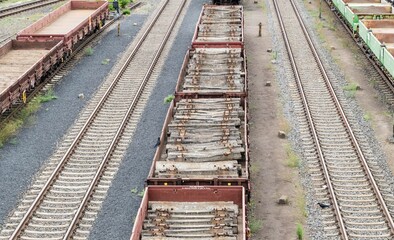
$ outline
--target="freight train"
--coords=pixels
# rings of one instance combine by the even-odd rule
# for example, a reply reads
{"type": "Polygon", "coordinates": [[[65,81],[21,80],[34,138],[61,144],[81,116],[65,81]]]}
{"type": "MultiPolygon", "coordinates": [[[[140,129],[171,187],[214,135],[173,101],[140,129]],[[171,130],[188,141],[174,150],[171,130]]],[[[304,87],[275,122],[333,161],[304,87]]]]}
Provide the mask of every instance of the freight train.
{"type": "Polygon", "coordinates": [[[190,48],[186,53],[175,91],[175,98],[171,104],[161,133],[160,142],[155,154],[147,181],[147,187],[133,227],[131,240],[150,239],[208,239],[239,240],[248,238],[246,202],[250,190],[249,179],[249,141],[246,60],[243,33],[243,6],[227,6],[205,5],[200,15],[190,48]]]}
{"type": "Polygon", "coordinates": [[[102,26],[108,16],[108,1],[74,1],[72,0],[42,18],[17,34],[16,39],[11,40],[5,44],[0,48],[0,114],[4,112],[20,99],[25,97],[27,92],[32,89],[39,83],[66,58],[67,58],[80,42],[84,40],[86,36],[94,32],[102,26]]]}
{"type": "Polygon", "coordinates": [[[378,66],[383,70],[394,84],[394,81],[394,10],[392,4],[384,0],[327,0],[327,1],[344,21],[350,30],[362,45],[364,49],[370,56],[374,58],[378,66]]]}

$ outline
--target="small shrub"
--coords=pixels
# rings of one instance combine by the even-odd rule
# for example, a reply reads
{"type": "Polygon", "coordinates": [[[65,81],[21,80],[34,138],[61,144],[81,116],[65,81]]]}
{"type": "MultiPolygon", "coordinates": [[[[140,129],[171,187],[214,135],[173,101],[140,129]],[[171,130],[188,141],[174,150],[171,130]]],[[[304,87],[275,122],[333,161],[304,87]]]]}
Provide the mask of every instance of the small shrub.
{"type": "Polygon", "coordinates": [[[144,190],[140,191],[137,195],[140,197],[143,197],[144,193],[144,190]]]}
{"type": "Polygon", "coordinates": [[[175,96],[171,94],[169,95],[168,96],[164,98],[164,104],[169,103],[175,98],[175,96]]]}
{"type": "Polygon", "coordinates": [[[300,240],[304,239],[303,238],[303,233],[304,235],[302,226],[299,222],[297,225],[297,229],[296,231],[297,235],[297,239],[300,240]]]}
{"type": "Polygon", "coordinates": [[[129,9],[125,9],[121,12],[123,12],[123,15],[130,15],[130,10],[129,9]]]}
{"type": "Polygon", "coordinates": [[[104,59],[101,63],[103,65],[105,65],[109,64],[110,60],[111,59],[106,58],[108,59],[104,59]]]}
{"type": "Polygon", "coordinates": [[[88,57],[89,56],[93,55],[93,51],[94,52],[92,48],[90,47],[89,47],[85,49],[85,53],[88,57]]]}
{"type": "Polygon", "coordinates": [[[139,191],[138,190],[136,186],[135,188],[131,189],[131,193],[135,194],[139,191]]]}
{"type": "Polygon", "coordinates": [[[125,8],[130,2],[130,0],[119,0],[119,4],[120,8],[125,8]]]}
{"type": "Polygon", "coordinates": [[[51,89],[49,90],[43,95],[38,96],[37,98],[39,102],[39,103],[43,103],[48,102],[52,100],[57,99],[57,96],[55,96],[53,90],[51,89]]]}

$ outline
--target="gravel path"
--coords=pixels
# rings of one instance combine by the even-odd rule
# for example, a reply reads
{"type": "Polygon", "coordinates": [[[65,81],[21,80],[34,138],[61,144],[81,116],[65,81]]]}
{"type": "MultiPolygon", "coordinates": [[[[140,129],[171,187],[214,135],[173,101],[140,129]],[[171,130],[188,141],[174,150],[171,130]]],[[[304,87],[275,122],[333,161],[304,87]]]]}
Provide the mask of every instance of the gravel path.
{"type": "Polygon", "coordinates": [[[201,0],[197,1],[193,0],[190,4],[188,11],[181,26],[165,65],[160,75],[156,86],[148,102],[140,121],[134,134],[134,139],[130,145],[122,164],[110,188],[106,199],[96,221],[89,239],[129,239],[133,225],[134,220],[140,204],[141,198],[138,193],[142,191],[144,186],[144,182],[151,166],[155,150],[154,146],[156,142],[157,138],[160,134],[168,107],[168,105],[163,104],[164,97],[173,93],[184,56],[191,42],[195,26],[203,3],[208,1],[201,0]]]}
{"type": "Polygon", "coordinates": [[[147,17],[148,10],[141,13],[136,13],[121,20],[121,36],[117,37],[116,25],[111,27],[111,30],[107,34],[97,45],[93,47],[94,52],[91,56],[85,57],[81,60],[67,76],[63,78],[59,84],[55,86],[54,92],[58,99],[44,104],[27,126],[23,128],[12,142],[15,144],[6,144],[0,151],[0,176],[3,176],[0,186],[0,224],[2,225],[7,216],[17,204],[18,200],[30,184],[32,178],[39,170],[43,164],[52,154],[61,140],[63,136],[74,122],[81,110],[89,100],[108,73],[118,58],[133,39],[147,17]],[[79,99],[77,95],[81,93],[84,93],[84,99],[79,99]],[[110,59],[109,64],[101,64],[106,59],[110,59]]]}

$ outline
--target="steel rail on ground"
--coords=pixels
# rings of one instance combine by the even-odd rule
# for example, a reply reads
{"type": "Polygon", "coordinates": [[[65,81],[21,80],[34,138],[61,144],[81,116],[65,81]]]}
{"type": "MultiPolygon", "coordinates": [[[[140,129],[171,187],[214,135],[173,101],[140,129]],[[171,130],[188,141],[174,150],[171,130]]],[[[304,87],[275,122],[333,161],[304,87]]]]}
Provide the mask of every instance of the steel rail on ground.
{"type": "MultiPolygon", "coordinates": [[[[103,106],[106,100],[109,96],[134,56],[140,47],[167,5],[170,0],[166,0],[159,10],[128,58],[115,78],[104,94],[104,95],[91,114],[60,161],[30,207],[17,227],[9,239],[16,239],[21,233],[36,209],[38,208],[45,195],[67,162],[69,157],[73,152],[82,137],[87,130],[97,114],[103,106]]],[[[182,10],[186,0],[181,0],[183,1],[179,8],[175,17],[166,33],[165,37],[161,44],[159,49],[156,53],[152,62],[139,87],[136,95],[133,100],[118,129],[116,135],[106,153],[99,168],[86,193],[81,204],[76,213],[63,239],[68,239],[72,234],[78,221],[83,213],[83,210],[87,203],[95,187],[98,182],[107,162],[127,124],[127,121],[132,113],[141,95],[156,64],[178,18],[182,10]]]]}
{"type": "MultiPolygon", "coordinates": [[[[312,41],[296,6],[295,5],[293,0],[290,1],[310,47],[313,53],[315,59],[319,66],[322,76],[324,77],[325,83],[330,92],[339,113],[347,129],[353,145],[359,157],[360,163],[361,163],[375,193],[381,208],[391,229],[389,230],[394,234],[394,223],[389,211],[371,172],[369,168],[364,155],[353,132],[348,120],[331,84],[326,71],[319,57],[312,41]]],[[[285,43],[294,73],[302,100],[304,105],[309,124],[321,163],[329,192],[331,196],[331,198],[341,234],[344,240],[349,239],[347,232],[341,213],[340,207],[339,207],[334,189],[330,179],[324,156],[319,141],[317,134],[309,108],[309,105],[304,92],[301,80],[289,42],[279,9],[275,0],[273,0],[276,11],[285,43]]]]}

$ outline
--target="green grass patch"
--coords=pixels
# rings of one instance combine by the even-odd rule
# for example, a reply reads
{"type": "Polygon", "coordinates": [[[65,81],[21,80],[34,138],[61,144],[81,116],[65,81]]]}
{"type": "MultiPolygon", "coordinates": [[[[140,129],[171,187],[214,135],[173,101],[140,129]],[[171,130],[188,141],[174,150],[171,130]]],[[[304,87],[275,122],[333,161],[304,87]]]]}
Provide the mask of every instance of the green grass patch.
{"type": "Polygon", "coordinates": [[[255,234],[256,233],[261,229],[263,225],[263,221],[259,219],[255,219],[253,216],[251,219],[250,217],[249,223],[249,227],[251,234],[255,234]]]}
{"type": "Polygon", "coordinates": [[[347,85],[343,87],[344,88],[342,89],[346,91],[346,95],[351,98],[354,98],[356,94],[356,92],[359,88],[359,86],[355,83],[351,83],[347,84],[347,85]]]}
{"type": "Polygon", "coordinates": [[[168,96],[164,98],[164,104],[169,103],[175,98],[175,96],[171,94],[169,95],[168,96]]]}
{"type": "Polygon", "coordinates": [[[257,173],[260,171],[260,167],[256,164],[251,164],[250,168],[249,168],[251,173],[254,173],[252,174],[257,173]]]}
{"type": "Polygon", "coordinates": [[[297,239],[299,240],[303,240],[304,233],[302,225],[299,223],[297,223],[296,233],[297,235],[297,239]]]}
{"type": "MultiPolygon", "coordinates": [[[[37,111],[41,107],[41,103],[47,102],[57,98],[54,94],[52,90],[48,90],[46,93],[38,95],[27,104],[20,112],[16,114],[14,118],[7,122],[0,130],[0,147],[2,147],[7,140],[11,137],[15,136],[15,135],[22,126],[29,121],[31,115],[37,111]]],[[[11,143],[16,145],[16,139],[13,139],[11,143]]]]}
{"type": "Polygon", "coordinates": [[[366,113],[366,115],[365,113],[363,117],[365,121],[371,121],[372,119],[372,114],[368,113],[366,113]]]}
{"type": "Polygon", "coordinates": [[[91,47],[89,47],[85,49],[85,53],[88,57],[89,56],[93,55],[94,51],[91,47]]]}
{"type": "Polygon", "coordinates": [[[288,167],[295,168],[299,167],[300,160],[296,154],[292,149],[290,145],[287,145],[286,147],[286,151],[287,157],[286,164],[288,167]]]}

